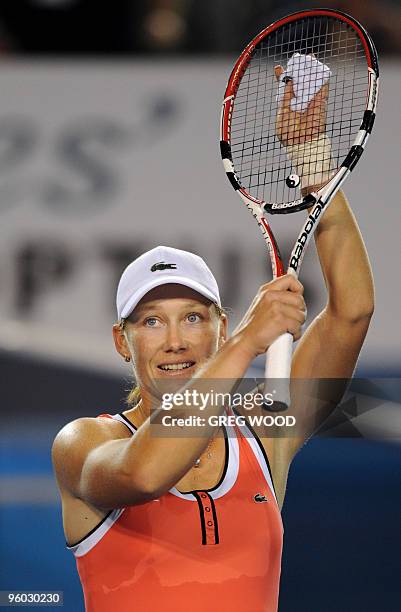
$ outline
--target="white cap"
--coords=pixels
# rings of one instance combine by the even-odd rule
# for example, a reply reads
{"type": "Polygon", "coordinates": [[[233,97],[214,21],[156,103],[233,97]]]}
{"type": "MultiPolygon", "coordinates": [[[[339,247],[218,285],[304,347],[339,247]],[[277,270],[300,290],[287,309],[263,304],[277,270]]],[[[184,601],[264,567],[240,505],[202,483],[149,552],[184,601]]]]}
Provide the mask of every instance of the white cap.
{"type": "Polygon", "coordinates": [[[117,306],[118,320],[127,318],[133,311],[138,303],[150,290],[161,285],[173,283],[183,285],[196,291],[213,302],[221,305],[218,285],[212,273],[202,258],[190,252],[164,246],[159,246],[141,255],[124,270],[118,285],[116,302],[117,306]]]}

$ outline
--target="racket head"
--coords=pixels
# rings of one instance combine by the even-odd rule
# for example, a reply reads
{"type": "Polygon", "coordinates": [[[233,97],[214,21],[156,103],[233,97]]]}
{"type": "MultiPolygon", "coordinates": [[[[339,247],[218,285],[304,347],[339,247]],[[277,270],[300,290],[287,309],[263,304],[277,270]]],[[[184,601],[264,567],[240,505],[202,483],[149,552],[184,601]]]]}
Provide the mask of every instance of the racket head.
{"type": "MultiPolygon", "coordinates": [[[[370,37],[361,24],[345,13],[328,9],[303,10],[289,15],[268,26],[251,41],[240,55],[229,77],[222,108],[220,145],[223,162],[229,181],[254,214],[257,206],[270,213],[284,213],[295,212],[311,206],[322,196],[327,202],[359,160],[374,123],[377,101],[379,72],[377,53],[370,37]],[[287,155],[286,147],[278,137],[276,124],[278,112],[282,109],[283,101],[277,99],[278,85],[274,70],[276,66],[286,66],[295,53],[313,56],[331,72],[326,91],[324,132],[330,137],[331,148],[330,173],[314,194],[303,195],[300,183],[296,184],[297,170],[287,155]]],[[[309,104],[305,112],[290,111],[288,115],[291,122],[310,111],[309,104]]],[[[310,173],[313,173],[313,163],[309,162],[310,173]]]]}

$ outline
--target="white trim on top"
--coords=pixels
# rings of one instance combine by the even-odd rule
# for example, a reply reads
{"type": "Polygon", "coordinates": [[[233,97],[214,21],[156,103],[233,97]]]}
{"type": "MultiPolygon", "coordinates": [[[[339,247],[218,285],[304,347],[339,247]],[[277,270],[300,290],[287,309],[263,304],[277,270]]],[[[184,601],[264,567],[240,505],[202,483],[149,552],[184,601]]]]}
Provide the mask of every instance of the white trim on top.
{"type": "Polygon", "coordinates": [[[267,484],[277,504],[277,500],[271,476],[270,472],[266,463],[266,461],[258,442],[256,440],[254,435],[246,424],[242,425],[241,422],[238,426],[246,441],[250,446],[261,469],[267,484]]]}
{"type": "Polygon", "coordinates": [[[67,545],[67,549],[73,553],[75,557],[80,557],[88,553],[103,537],[120,517],[126,508],[114,509],[100,525],[91,533],[76,545],[70,546],[67,545]]]}
{"type": "MultiPolygon", "coordinates": [[[[218,499],[228,493],[236,483],[239,471],[239,444],[235,430],[232,426],[226,425],[228,444],[228,464],[225,476],[219,486],[213,490],[209,491],[209,495],[214,499],[218,499]]],[[[198,503],[195,497],[192,493],[181,493],[176,487],[172,487],[169,492],[182,499],[198,503]]]]}

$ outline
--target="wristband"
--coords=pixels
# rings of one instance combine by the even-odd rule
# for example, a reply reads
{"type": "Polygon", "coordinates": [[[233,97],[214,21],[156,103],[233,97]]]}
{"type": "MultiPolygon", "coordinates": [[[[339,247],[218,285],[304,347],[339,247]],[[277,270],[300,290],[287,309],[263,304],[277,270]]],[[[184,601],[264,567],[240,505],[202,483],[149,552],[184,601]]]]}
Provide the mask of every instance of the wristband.
{"type": "Polygon", "coordinates": [[[301,180],[301,188],[320,185],[326,183],[329,179],[332,168],[331,145],[329,137],[324,132],[316,139],[295,145],[288,145],[286,148],[287,155],[301,180]]]}

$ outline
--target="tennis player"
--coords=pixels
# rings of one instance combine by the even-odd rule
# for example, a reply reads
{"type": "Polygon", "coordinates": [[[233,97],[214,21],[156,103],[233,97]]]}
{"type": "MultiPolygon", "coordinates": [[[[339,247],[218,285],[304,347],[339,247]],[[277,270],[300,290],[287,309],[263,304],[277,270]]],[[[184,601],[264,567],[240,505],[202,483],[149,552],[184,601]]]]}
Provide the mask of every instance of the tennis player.
{"type": "MultiPolygon", "coordinates": [[[[203,416],[204,424],[186,425],[176,419],[184,413],[177,402],[168,413],[170,418],[167,435],[152,436],[152,426],[167,413],[161,405],[159,381],[179,388],[182,381],[191,398],[212,389],[213,380],[221,392],[232,392],[256,356],[263,354],[274,340],[288,330],[299,342],[293,356],[291,379],[351,378],[373,311],[373,281],[368,259],[357,224],[342,191],[337,194],[316,231],[316,245],[328,293],[326,306],[300,337],[306,313],[302,284],[288,274],[261,287],[232,336],[227,337],[227,317],[222,310],[217,282],[204,261],[195,254],[167,247],[157,247],[132,262],[123,273],[117,290],[117,321],[112,330],[117,351],[132,367],[136,382],[128,409],[118,414],[103,414],[96,418],[81,418],[66,425],[58,434],[53,445],[53,461],[62,499],[63,521],[68,547],[75,556],[88,612],[168,611],[277,612],[283,532],[280,512],[284,500],[288,470],[295,453],[335,406],[322,410],[312,404],[299,408],[299,415],[308,412],[309,418],[297,428],[297,436],[273,436],[268,427],[253,431],[246,424],[216,425],[212,417],[234,414],[228,405],[208,402],[201,413],[192,398],[185,405],[185,414],[203,416]]],[[[306,190],[319,180],[298,169],[306,190]]],[[[278,120],[278,135],[293,147],[294,135],[281,133],[278,120]]],[[[287,88],[282,112],[288,112],[288,92],[287,88]]],[[[319,126],[313,138],[323,136],[319,126]]]]}

